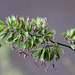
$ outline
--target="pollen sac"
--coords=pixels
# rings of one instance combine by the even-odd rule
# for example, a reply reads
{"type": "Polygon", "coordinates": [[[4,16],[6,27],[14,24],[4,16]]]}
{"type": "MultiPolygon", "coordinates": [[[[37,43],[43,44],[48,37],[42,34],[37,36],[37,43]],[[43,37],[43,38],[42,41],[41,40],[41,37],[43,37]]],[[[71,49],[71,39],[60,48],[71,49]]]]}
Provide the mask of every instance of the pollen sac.
{"type": "Polygon", "coordinates": [[[0,42],[0,48],[2,46],[0,42]]]}

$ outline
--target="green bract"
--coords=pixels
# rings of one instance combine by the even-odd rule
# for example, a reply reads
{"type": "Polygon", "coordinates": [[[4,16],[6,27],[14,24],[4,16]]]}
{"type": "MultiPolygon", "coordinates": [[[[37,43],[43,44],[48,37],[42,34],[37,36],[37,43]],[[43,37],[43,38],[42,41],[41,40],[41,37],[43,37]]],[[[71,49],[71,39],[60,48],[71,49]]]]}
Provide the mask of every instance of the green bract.
{"type": "MultiPolygon", "coordinates": [[[[22,17],[16,16],[10,16],[12,17],[8,17],[7,16],[6,21],[4,24],[0,19],[0,37],[1,39],[5,38],[6,39],[5,42],[10,45],[13,50],[16,48],[14,47],[19,48],[20,52],[20,56],[21,54],[25,54],[24,55],[25,58],[30,52],[36,59],[40,59],[42,63],[43,62],[47,62],[46,61],[50,62],[55,59],[56,59],[57,62],[59,60],[61,56],[61,52],[64,53],[64,52],[60,46],[59,45],[67,47],[75,51],[75,27],[73,30],[71,27],[71,29],[66,32],[68,33],[63,33],[62,35],[71,45],[71,47],[67,45],[60,43],[54,41],[54,39],[56,31],[54,29],[50,31],[49,32],[49,27],[47,22],[47,18],[46,17],[42,18],[41,17],[37,17],[37,19],[32,18],[31,20],[28,16],[26,20],[22,17]]],[[[0,45],[1,47],[1,43],[0,45]]]]}
{"type": "Polygon", "coordinates": [[[67,41],[68,39],[68,41],[70,44],[73,50],[74,48],[75,50],[75,27],[73,30],[72,28],[69,30],[67,30],[67,33],[63,33],[62,35],[67,41]]]}
{"type": "Polygon", "coordinates": [[[2,32],[5,28],[6,30],[6,27],[4,23],[0,20],[0,32],[2,32]]]}
{"type": "Polygon", "coordinates": [[[49,62],[52,61],[55,58],[57,62],[60,59],[61,55],[60,52],[63,52],[63,50],[55,42],[52,48],[47,46],[46,47],[44,47],[44,49],[41,48],[39,48],[33,51],[33,55],[34,55],[34,57],[36,57],[37,59],[40,59],[42,62],[49,61],[49,62]],[[56,57],[55,57],[56,56],[56,57]]]}

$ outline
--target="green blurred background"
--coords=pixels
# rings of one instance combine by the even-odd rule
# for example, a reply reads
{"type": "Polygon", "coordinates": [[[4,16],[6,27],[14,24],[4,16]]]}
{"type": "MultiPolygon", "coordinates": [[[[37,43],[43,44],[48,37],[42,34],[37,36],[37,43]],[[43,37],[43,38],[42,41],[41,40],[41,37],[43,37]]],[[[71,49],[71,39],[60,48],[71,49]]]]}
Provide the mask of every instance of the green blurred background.
{"type": "Polygon", "coordinates": [[[2,42],[4,41],[1,41],[2,45],[2,47],[0,49],[0,75],[27,75],[25,71],[24,73],[20,68],[14,67],[13,68],[11,57],[11,49],[6,43],[6,45],[2,42]]]}

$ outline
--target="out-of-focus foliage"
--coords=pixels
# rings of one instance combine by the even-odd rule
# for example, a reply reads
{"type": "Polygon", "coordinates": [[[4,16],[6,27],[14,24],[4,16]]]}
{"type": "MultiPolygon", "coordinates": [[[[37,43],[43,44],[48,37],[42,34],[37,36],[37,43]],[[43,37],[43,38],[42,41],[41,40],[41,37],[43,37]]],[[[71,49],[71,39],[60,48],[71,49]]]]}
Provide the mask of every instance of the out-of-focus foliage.
{"type": "Polygon", "coordinates": [[[75,65],[71,60],[70,58],[66,57],[62,60],[62,63],[75,75],[75,65]]]}
{"type": "Polygon", "coordinates": [[[26,75],[25,72],[24,72],[17,68],[12,67],[11,63],[10,52],[12,50],[8,50],[10,49],[8,45],[4,46],[6,45],[3,43],[4,45],[3,44],[1,48],[0,49],[0,59],[1,71],[0,75],[26,75]]]}

